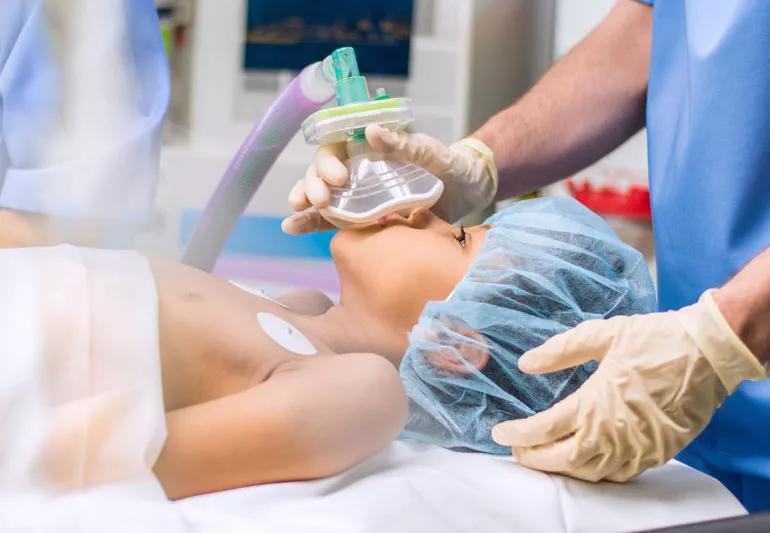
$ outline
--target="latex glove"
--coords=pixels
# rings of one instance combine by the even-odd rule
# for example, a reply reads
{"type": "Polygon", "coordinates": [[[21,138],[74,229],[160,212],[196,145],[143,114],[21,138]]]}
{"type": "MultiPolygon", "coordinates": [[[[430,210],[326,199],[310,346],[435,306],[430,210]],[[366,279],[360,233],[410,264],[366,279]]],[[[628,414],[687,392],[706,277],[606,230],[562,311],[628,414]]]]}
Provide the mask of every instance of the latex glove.
{"type": "Polygon", "coordinates": [[[766,378],[765,369],[731,329],[708,291],[694,305],[670,312],[587,321],[526,353],[519,361],[519,368],[528,373],[545,373],[573,366],[594,359],[601,361],[598,369],[576,392],[551,408],[526,419],[501,423],[493,428],[492,437],[500,445],[511,446],[513,456],[524,466],[592,481],[602,480],[625,481],[649,468],[662,465],[682,449],[703,430],[722,401],[745,379],[757,380],[766,378]]]}
{"type": "MultiPolygon", "coordinates": [[[[390,131],[376,125],[369,125],[365,132],[367,140],[374,150],[396,160],[421,166],[443,181],[445,187],[442,196],[433,208],[435,213],[446,220],[453,222],[477,208],[485,207],[492,202],[497,192],[498,176],[491,150],[479,139],[467,138],[448,146],[425,134],[410,134],[390,131]]],[[[308,168],[305,177],[296,184],[289,194],[289,203],[297,213],[284,220],[282,228],[286,233],[299,234],[332,228],[316,211],[329,205],[330,197],[328,186],[344,186],[348,179],[348,170],[342,162],[347,158],[345,143],[340,143],[319,148],[316,159],[308,168]]]]}

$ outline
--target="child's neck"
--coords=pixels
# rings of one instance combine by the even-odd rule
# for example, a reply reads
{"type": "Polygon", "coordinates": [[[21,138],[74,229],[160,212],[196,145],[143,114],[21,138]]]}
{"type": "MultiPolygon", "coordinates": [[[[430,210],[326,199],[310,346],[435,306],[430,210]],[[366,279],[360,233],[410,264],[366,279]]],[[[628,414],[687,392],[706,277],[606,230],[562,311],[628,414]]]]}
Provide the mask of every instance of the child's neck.
{"type": "Polygon", "coordinates": [[[338,353],[373,353],[381,355],[391,361],[395,366],[399,365],[406,348],[406,336],[390,327],[382,320],[361,309],[352,309],[341,303],[332,307],[323,314],[315,316],[297,315],[297,324],[303,331],[311,333],[317,337],[334,351],[338,353]]]}

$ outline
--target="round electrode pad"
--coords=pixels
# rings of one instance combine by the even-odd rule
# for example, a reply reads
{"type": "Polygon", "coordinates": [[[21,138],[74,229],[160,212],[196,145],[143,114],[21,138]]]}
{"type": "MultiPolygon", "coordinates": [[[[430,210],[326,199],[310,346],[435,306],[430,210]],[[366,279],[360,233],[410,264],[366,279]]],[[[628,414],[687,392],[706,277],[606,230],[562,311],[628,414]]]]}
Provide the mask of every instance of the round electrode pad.
{"type": "Polygon", "coordinates": [[[269,313],[261,312],[257,314],[257,319],[264,332],[275,342],[285,349],[296,354],[306,356],[312,356],[318,354],[312,343],[296,328],[291,324],[275,315],[269,313]]]}

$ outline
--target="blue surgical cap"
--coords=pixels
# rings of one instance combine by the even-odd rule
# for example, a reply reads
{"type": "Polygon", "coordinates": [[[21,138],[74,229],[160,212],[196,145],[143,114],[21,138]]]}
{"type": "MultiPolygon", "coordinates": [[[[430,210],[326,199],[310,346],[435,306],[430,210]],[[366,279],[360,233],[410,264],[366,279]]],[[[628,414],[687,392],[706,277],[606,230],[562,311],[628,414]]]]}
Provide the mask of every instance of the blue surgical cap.
{"type": "Polygon", "coordinates": [[[491,441],[491,428],[499,422],[526,417],[546,409],[575,391],[598,365],[594,362],[544,375],[526,375],[518,370],[519,355],[585,320],[654,311],[655,292],[643,254],[623,243],[600,217],[570,198],[545,198],[516,203],[486,220],[493,226],[488,232],[480,255],[446,301],[429,301],[409,336],[409,346],[399,370],[411,405],[408,420],[402,436],[451,448],[461,448],[494,453],[509,452],[491,441]]]}

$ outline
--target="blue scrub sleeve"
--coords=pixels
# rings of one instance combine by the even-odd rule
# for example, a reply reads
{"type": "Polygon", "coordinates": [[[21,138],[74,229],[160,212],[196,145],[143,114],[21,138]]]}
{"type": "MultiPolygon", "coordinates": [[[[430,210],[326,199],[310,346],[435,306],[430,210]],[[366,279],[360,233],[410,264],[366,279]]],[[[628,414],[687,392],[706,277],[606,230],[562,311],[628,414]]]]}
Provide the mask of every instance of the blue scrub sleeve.
{"type": "Polygon", "coordinates": [[[157,183],[162,127],[169,100],[168,69],[155,4],[152,0],[119,0],[115,3],[96,0],[74,0],[66,3],[20,0],[5,0],[0,27],[0,207],[10,208],[64,217],[98,219],[138,224],[146,220],[153,205],[157,183]]]}
{"type": "MultiPolygon", "coordinates": [[[[2,191],[6,170],[8,165],[7,156],[7,152],[5,146],[2,129],[0,129],[0,191],[2,191]]],[[[2,125],[3,119],[3,112],[1,102],[0,103],[0,125],[2,125]]]]}

